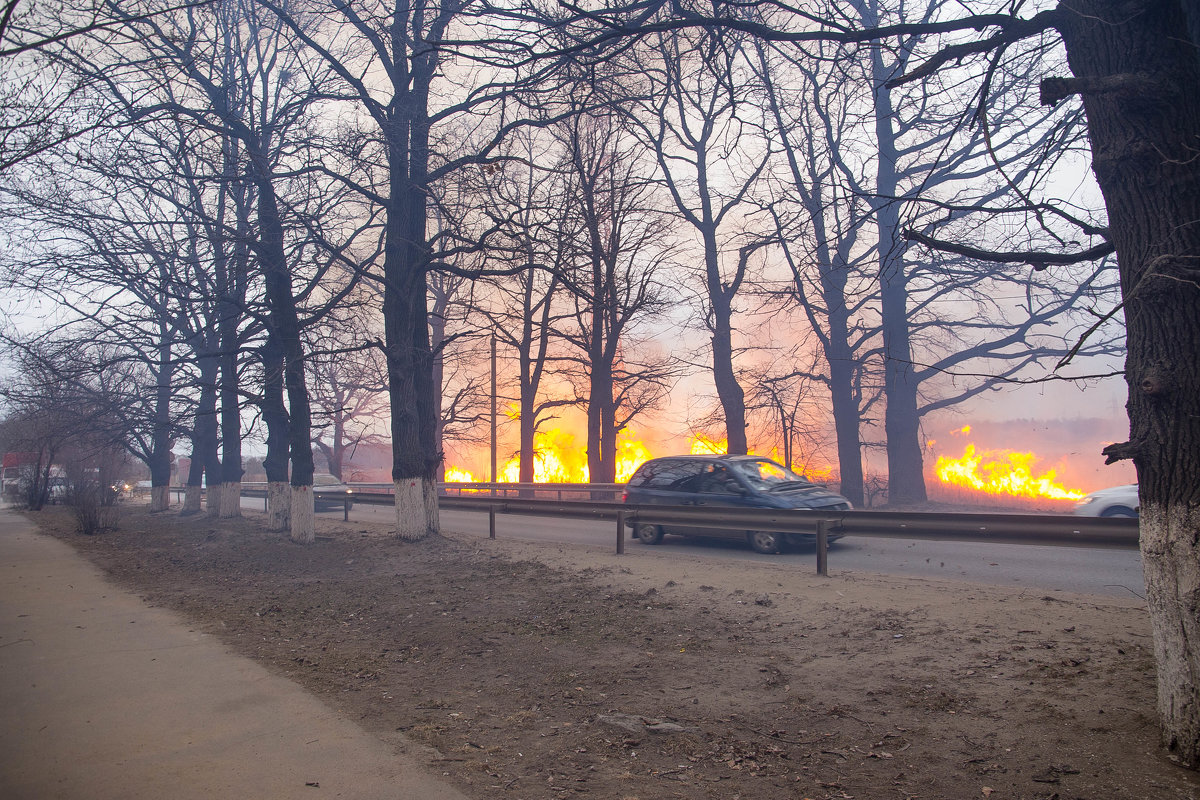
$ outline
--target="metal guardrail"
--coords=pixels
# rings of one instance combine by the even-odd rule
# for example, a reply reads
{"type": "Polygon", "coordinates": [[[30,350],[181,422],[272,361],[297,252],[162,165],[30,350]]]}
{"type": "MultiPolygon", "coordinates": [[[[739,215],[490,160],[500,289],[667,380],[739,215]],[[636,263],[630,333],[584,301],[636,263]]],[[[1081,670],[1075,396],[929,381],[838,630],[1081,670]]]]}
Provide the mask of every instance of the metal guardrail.
{"type": "MultiPolygon", "coordinates": [[[[640,523],[724,529],[810,534],[817,537],[818,573],[827,574],[826,536],[830,533],[856,536],[1054,546],[1138,548],[1139,535],[1137,519],[1025,514],[868,511],[859,510],[834,512],[718,507],[635,505],[613,502],[533,499],[460,494],[439,496],[440,508],[489,513],[489,538],[496,538],[495,518],[498,513],[616,522],[617,553],[623,553],[627,528],[640,523]]],[[[352,502],[388,506],[394,499],[389,493],[356,491],[352,502]]],[[[244,496],[266,496],[266,490],[243,489],[244,496]]],[[[590,489],[580,490],[576,484],[575,493],[590,493],[590,489]]]]}

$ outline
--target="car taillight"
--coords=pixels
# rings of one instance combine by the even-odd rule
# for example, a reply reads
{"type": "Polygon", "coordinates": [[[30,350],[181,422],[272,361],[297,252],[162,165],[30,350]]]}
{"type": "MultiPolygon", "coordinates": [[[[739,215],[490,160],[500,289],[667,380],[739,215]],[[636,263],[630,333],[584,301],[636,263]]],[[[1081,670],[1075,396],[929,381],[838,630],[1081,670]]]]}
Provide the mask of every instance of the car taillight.
{"type": "Polygon", "coordinates": [[[627,502],[628,496],[628,491],[623,489],[622,494],[622,501],[623,503],[627,502]]]}

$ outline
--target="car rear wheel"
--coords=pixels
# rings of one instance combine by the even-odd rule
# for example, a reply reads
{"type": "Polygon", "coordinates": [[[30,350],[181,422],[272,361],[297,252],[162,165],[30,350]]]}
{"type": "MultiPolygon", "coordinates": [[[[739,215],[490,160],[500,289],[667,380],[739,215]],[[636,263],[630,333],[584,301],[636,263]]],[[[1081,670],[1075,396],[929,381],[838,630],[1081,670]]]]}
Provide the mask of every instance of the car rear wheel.
{"type": "Polygon", "coordinates": [[[780,548],[782,540],[782,535],[774,532],[762,531],[751,531],[747,535],[751,547],[757,552],[765,554],[774,554],[780,552],[780,548]]]}
{"type": "Polygon", "coordinates": [[[635,535],[643,544],[654,545],[660,544],[663,538],[663,533],[660,526],[648,524],[638,524],[635,528],[635,535]]]}
{"type": "Polygon", "coordinates": [[[1116,506],[1105,509],[1100,515],[1102,517],[1138,518],[1138,514],[1135,510],[1122,506],[1116,506]]]}

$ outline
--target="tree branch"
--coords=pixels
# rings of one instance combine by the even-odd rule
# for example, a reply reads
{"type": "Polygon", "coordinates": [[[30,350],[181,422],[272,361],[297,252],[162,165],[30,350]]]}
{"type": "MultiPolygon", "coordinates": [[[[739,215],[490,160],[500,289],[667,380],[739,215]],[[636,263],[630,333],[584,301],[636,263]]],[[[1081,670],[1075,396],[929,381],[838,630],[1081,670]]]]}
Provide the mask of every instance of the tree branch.
{"type": "Polygon", "coordinates": [[[1086,250],[1074,253],[1062,253],[1018,251],[1005,252],[985,250],[929,237],[914,230],[908,229],[901,234],[906,241],[914,241],[932,249],[981,260],[1002,263],[1026,263],[1032,265],[1036,271],[1042,271],[1053,265],[1069,265],[1098,259],[1115,253],[1115,246],[1110,242],[1104,242],[1086,250]]]}

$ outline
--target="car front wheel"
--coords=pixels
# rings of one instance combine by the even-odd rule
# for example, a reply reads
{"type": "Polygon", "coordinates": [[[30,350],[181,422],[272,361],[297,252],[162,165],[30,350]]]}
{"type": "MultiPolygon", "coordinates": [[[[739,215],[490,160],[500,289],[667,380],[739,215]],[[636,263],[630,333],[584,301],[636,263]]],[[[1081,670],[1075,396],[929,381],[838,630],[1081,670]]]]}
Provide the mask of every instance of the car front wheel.
{"type": "Polygon", "coordinates": [[[635,535],[643,544],[654,545],[660,544],[663,538],[663,533],[660,526],[648,524],[638,524],[635,528],[635,535]]]}
{"type": "Polygon", "coordinates": [[[747,535],[750,544],[755,551],[764,554],[777,554],[780,550],[782,535],[774,532],[762,531],[751,531],[747,535]]]}

